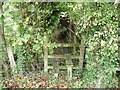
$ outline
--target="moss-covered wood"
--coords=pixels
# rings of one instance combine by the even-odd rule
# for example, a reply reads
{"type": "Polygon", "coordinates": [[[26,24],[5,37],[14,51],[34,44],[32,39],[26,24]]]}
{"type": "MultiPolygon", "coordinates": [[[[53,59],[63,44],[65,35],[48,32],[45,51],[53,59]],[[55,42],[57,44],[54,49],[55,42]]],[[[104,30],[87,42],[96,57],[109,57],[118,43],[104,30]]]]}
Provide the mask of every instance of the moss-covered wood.
{"type": "Polygon", "coordinates": [[[73,66],[73,63],[71,59],[67,60],[66,61],[66,65],[69,66],[73,66]]]}
{"type": "MultiPolygon", "coordinates": [[[[59,69],[67,69],[67,66],[59,66],[59,69]]],[[[79,69],[79,66],[73,66],[72,69],[79,69]]],[[[48,66],[48,69],[53,69],[53,66],[48,66]]]]}
{"type": "Polygon", "coordinates": [[[57,77],[58,77],[59,69],[59,62],[56,60],[53,61],[53,66],[54,76],[57,77]]]}
{"type": "Polygon", "coordinates": [[[72,66],[67,66],[68,73],[67,73],[69,77],[72,77],[72,66]]]}
{"type": "Polygon", "coordinates": [[[48,72],[48,47],[46,45],[48,41],[47,40],[47,35],[45,35],[46,41],[43,43],[45,43],[44,50],[44,72],[48,72]]]}
{"type": "Polygon", "coordinates": [[[48,55],[48,58],[60,58],[69,59],[67,60],[72,59],[80,59],[80,61],[82,57],[73,55],[48,55]]]}
{"type": "Polygon", "coordinates": [[[81,41],[82,44],[80,48],[80,55],[79,62],[79,66],[82,70],[83,66],[84,58],[85,48],[85,44],[83,38],[81,41]]]}
{"type": "Polygon", "coordinates": [[[66,63],[68,75],[70,77],[72,77],[72,71],[73,63],[71,59],[70,60],[66,60],[66,63]]]}
{"type": "Polygon", "coordinates": [[[50,47],[80,47],[81,45],[80,44],[68,43],[47,43],[47,46],[50,47]]]}

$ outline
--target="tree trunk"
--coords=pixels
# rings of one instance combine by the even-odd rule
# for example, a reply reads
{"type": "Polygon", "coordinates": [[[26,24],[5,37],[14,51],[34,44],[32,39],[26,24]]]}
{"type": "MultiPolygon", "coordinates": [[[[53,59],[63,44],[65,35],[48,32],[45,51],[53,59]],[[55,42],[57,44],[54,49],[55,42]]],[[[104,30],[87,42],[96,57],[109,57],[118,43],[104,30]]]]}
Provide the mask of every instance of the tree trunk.
{"type": "Polygon", "coordinates": [[[16,64],[14,58],[12,51],[12,48],[11,47],[7,47],[7,51],[10,63],[10,64],[12,71],[12,72],[17,73],[17,71],[15,71],[16,64]]]}
{"type": "Polygon", "coordinates": [[[2,16],[3,14],[2,2],[0,2],[0,19],[1,17],[0,22],[0,80],[4,79],[3,78],[3,74],[2,76],[3,71],[2,73],[3,63],[6,58],[5,54],[6,56],[5,47],[5,43],[3,33],[4,35],[4,29],[2,16]]]}
{"type": "MultiPolygon", "coordinates": [[[[2,55],[3,51],[3,42],[4,44],[3,35],[2,24],[1,20],[2,21],[0,18],[0,62],[4,61],[3,60],[2,57],[3,59],[3,53],[2,55]]],[[[0,80],[2,80],[2,63],[0,63],[0,80]]],[[[0,2],[0,17],[2,17],[2,2],[0,2]]]]}
{"type": "Polygon", "coordinates": [[[4,79],[3,78],[3,69],[2,71],[3,67],[5,70],[4,74],[6,74],[4,75],[8,77],[8,65],[6,64],[7,58],[7,54],[5,44],[4,31],[4,21],[2,17],[3,15],[3,9],[2,5],[3,7],[3,2],[0,1],[0,80],[4,79]]]}

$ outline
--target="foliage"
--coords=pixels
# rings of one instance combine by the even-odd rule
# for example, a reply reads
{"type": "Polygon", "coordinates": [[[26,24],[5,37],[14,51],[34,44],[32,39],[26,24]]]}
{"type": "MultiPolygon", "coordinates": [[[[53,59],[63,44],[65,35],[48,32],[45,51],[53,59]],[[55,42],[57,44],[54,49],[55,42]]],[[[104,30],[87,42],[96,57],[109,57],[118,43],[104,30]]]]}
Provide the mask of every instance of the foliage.
{"type": "MultiPolygon", "coordinates": [[[[93,85],[89,86],[86,85],[91,83],[89,83],[90,81],[91,80],[82,81],[84,80],[80,79],[78,75],[76,75],[72,78],[71,79],[68,77],[65,76],[67,75],[61,74],[60,73],[58,78],[54,77],[54,75],[52,74],[43,74],[42,72],[40,73],[37,72],[36,74],[35,71],[33,75],[33,73],[30,73],[26,75],[16,75],[15,77],[7,79],[1,82],[3,88],[84,88],[82,87],[90,88],[94,88],[94,86],[93,85]]],[[[117,83],[118,83],[117,79],[112,80],[115,81],[117,83]]],[[[96,83],[94,80],[93,83],[96,83]]],[[[110,88],[109,86],[106,88],[110,88]]]]}
{"type": "Polygon", "coordinates": [[[34,73],[34,74],[32,73],[28,75],[23,75],[17,76],[15,77],[10,80],[6,79],[6,80],[1,82],[3,86],[1,87],[6,88],[24,88],[22,87],[27,88],[73,88],[75,87],[71,84],[73,83],[77,83],[79,80],[80,82],[80,80],[76,78],[74,79],[72,80],[74,81],[69,81],[67,77],[66,77],[61,74],[58,76],[61,78],[56,78],[52,75],[54,74],[50,74],[36,73],[38,74],[34,73]]]}
{"type": "Polygon", "coordinates": [[[76,23],[80,23],[78,27],[78,28],[82,29],[81,30],[77,32],[81,34],[86,34],[86,35],[82,37],[85,38],[86,42],[87,49],[86,50],[86,71],[83,72],[84,76],[82,80],[88,80],[89,82],[90,83],[84,83],[86,88],[86,84],[89,86],[98,87],[116,87],[116,83],[113,81],[112,81],[114,78],[116,70],[116,67],[119,66],[118,63],[118,51],[117,53],[118,47],[116,42],[118,41],[117,29],[118,25],[118,15],[117,10],[114,5],[113,3],[107,4],[109,3],[85,3],[83,4],[77,4],[82,6],[78,6],[74,9],[77,9],[75,10],[78,18],[77,17],[76,23]],[[100,85],[97,85],[97,83],[99,84],[100,82],[100,85]],[[77,8],[79,7],[80,9],[77,8]]]}
{"type": "MultiPolygon", "coordinates": [[[[82,87],[82,88],[87,87],[104,87],[102,88],[111,87],[118,87],[117,84],[115,75],[116,73],[116,69],[118,66],[118,44],[117,46],[118,38],[117,32],[118,24],[118,10],[117,6],[112,3],[107,3],[103,2],[99,3],[92,2],[86,3],[87,2],[79,3],[56,3],[58,2],[50,3],[46,2],[42,3],[32,2],[27,2],[13,3],[5,2],[3,7],[4,9],[4,19],[5,37],[7,45],[12,45],[14,49],[14,55],[16,55],[17,70],[19,74],[24,74],[22,73],[27,72],[34,71],[34,67],[37,71],[42,65],[40,67],[39,63],[41,63],[43,59],[43,50],[44,42],[47,40],[45,36],[47,34],[50,39],[53,39],[53,34],[54,32],[57,28],[59,24],[61,11],[62,12],[66,12],[69,14],[69,18],[76,26],[76,32],[75,34],[79,37],[84,39],[86,44],[86,49],[85,60],[86,64],[84,70],[78,75],[82,78],[81,79],[77,79],[75,83],[73,78],[73,82],[69,82],[70,84],[69,86],[68,84],[68,80],[66,86],[64,83],[63,87],[71,87],[75,88],[82,87]]],[[[54,77],[50,76],[48,80],[48,77],[45,82],[41,80],[41,76],[36,78],[34,77],[29,78],[25,76],[18,76],[16,80],[15,79],[8,82],[8,80],[3,83],[8,84],[6,83],[13,84],[10,86],[17,87],[59,87],[57,86],[59,85],[54,86],[54,81],[50,83],[49,79],[54,80],[54,77]],[[25,82],[29,82],[29,85],[25,85],[28,84],[25,82]],[[14,83],[18,86],[13,86],[14,83]],[[42,83],[42,85],[41,86],[38,84],[42,83]],[[17,79],[21,77],[21,79],[17,79]],[[20,86],[17,85],[20,84],[20,86]],[[13,83],[14,80],[15,82],[13,83]]],[[[50,49],[50,52],[53,53],[52,49],[50,49]]],[[[8,86],[10,85],[6,86],[4,84],[4,87],[10,87],[8,86]]]]}

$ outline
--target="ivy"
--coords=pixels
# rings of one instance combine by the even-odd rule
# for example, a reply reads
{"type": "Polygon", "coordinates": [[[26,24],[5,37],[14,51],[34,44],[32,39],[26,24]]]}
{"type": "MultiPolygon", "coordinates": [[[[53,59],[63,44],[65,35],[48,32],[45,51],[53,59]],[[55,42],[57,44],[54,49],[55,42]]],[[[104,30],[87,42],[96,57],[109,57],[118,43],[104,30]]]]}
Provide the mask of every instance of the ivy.
{"type": "MultiPolygon", "coordinates": [[[[111,1],[110,3],[104,2],[85,2],[71,3],[53,2],[55,3],[49,2],[40,3],[36,2],[23,2],[13,3],[5,2],[4,5],[4,20],[5,36],[8,47],[10,45],[14,47],[14,52],[17,56],[16,60],[18,73],[22,74],[24,72],[28,70],[28,73],[32,68],[33,67],[29,65],[32,65],[37,68],[37,63],[39,63],[43,61],[43,55],[44,57],[43,50],[44,42],[48,39],[43,35],[48,34],[48,38],[51,39],[54,37],[53,32],[58,28],[60,20],[60,16],[61,12],[67,12],[69,16],[70,21],[74,22],[74,23],[76,27],[76,33],[77,37],[83,38],[85,40],[86,46],[85,62],[86,62],[84,70],[78,75],[81,75],[81,82],[79,83],[74,83],[74,84],[76,88],[81,87],[81,88],[88,87],[92,87],[90,88],[97,87],[101,88],[100,87],[104,88],[108,87],[112,88],[117,87],[115,79],[118,78],[115,76],[116,72],[116,68],[119,66],[118,63],[119,58],[118,57],[118,46],[116,42],[118,42],[118,37],[117,32],[119,16],[118,13],[118,9],[111,1]]],[[[50,49],[49,47],[50,54],[54,54],[53,48],[55,47],[51,47],[50,49]]],[[[79,39],[77,43],[80,43],[79,39]]],[[[38,87],[38,85],[35,86],[38,87]]],[[[21,81],[22,82],[25,80],[21,81]]]]}

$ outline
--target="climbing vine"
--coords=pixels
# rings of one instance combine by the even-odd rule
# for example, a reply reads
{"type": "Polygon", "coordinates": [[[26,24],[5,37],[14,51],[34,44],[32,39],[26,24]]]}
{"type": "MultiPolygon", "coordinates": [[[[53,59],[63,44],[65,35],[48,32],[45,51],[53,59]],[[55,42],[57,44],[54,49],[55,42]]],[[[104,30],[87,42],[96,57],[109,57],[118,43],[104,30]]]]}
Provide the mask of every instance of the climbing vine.
{"type": "MultiPolygon", "coordinates": [[[[79,38],[78,41],[79,43],[81,38],[84,39],[86,49],[85,52],[85,63],[86,63],[84,68],[80,74],[81,80],[81,82],[76,82],[75,88],[81,87],[82,88],[86,87],[94,88],[94,87],[98,88],[103,87],[101,88],[111,87],[109,88],[117,87],[118,83],[116,80],[116,69],[119,65],[118,60],[119,60],[118,55],[118,43],[117,45],[118,39],[118,30],[117,32],[118,26],[118,21],[119,17],[118,13],[119,7],[118,5],[113,3],[99,2],[100,3],[94,2],[71,3],[53,2],[43,2],[45,3],[37,2],[17,2],[19,3],[11,2],[5,2],[3,6],[4,12],[4,25],[5,31],[4,33],[7,46],[12,46],[13,48],[15,60],[16,60],[17,68],[16,68],[19,74],[28,73],[31,71],[39,71],[43,70],[43,55],[44,57],[43,50],[44,42],[46,41],[45,34],[47,34],[50,39],[55,39],[53,34],[56,30],[60,30],[58,28],[59,25],[61,12],[67,12],[70,22],[73,22],[76,28],[76,30],[75,35],[79,38]]],[[[53,48],[51,48],[50,53],[53,53],[53,48]]]]}

